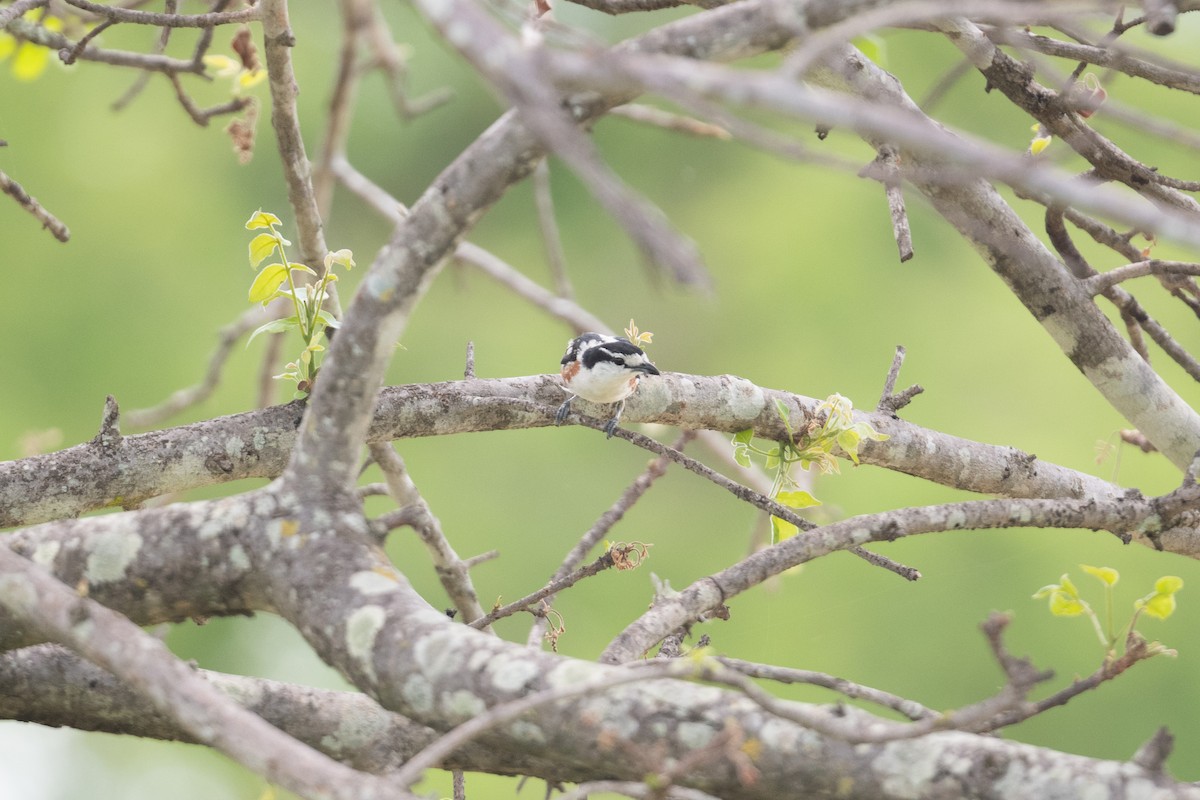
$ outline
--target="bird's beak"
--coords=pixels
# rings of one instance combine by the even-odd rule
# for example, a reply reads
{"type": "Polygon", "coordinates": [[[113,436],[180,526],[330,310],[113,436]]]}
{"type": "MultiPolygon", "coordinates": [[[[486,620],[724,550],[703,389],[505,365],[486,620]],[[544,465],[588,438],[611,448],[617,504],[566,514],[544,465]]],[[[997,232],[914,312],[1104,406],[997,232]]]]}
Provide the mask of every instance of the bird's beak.
{"type": "Polygon", "coordinates": [[[652,364],[647,362],[634,367],[633,369],[651,375],[661,375],[660,371],[652,364]]]}

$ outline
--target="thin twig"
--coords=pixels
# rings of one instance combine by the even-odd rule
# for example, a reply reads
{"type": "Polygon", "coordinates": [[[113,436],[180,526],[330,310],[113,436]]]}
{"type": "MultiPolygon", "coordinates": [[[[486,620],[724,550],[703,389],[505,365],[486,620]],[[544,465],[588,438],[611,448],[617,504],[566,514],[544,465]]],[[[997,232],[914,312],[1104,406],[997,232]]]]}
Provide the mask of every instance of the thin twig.
{"type": "Polygon", "coordinates": [[[91,41],[100,35],[103,31],[116,24],[116,21],[112,19],[106,19],[89,30],[71,49],[64,52],[60,52],[60,59],[64,65],[74,65],[80,53],[83,52],[91,41]]]}
{"type": "Polygon", "coordinates": [[[550,182],[549,162],[543,158],[534,170],[532,180],[536,212],[549,267],[554,280],[557,294],[561,297],[569,299],[573,298],[573,290],[566,269],[566,259],[561,236],[557,223],[550,182]]]}
{"type": "Polygon", "coordinates": [[[94,3],[87,0],[63,0],[66,4],[97,15],[103,18],[117,22],[146,25],[157,27],[192,28],[210,28],[215,26],[246,23],[261,19],[262,15],[261,5],[253,5],[241,10],[229,12],[214,12],[198,14],[179,14],[146,12],[115,6],[94,3]]]}
{"type": "Polygon", "coordinates": [[[220,383],[224,367],[236,344],[246,333],[271,319],[272,315],[260,305],[256,304],[239,316],[237,320],[223,327],[218,333],[218,345],[210,357],[204,377],[195,385],[175,391],[167,399],[155,406],[126,412],[125,421],[133,428],[146,429],[156,426],[178,413],[207,399],[215,390],[220,383]]]}
{"type": "MultiPolygon", "coordinates": [[[[613,432],[613,437],[622,438],[642,448],[666,457],[692,472],[705,478],[746,502],[805,531],[815,528],[815,524],[797,515],[794,510],[760,493],[726,477],[686,455],[647,436],[618,427],[613,432]]],[[[914,580],[920,576],[919,571],[854,545],[846,550],[876,566],[882,567],[909,580],[914,580]]],[[[553,414],[553,410],[546,406],[530,401],[513,398],[504,398],[504,404],[521,407],[533,413],[553,414]]],[[[607,422],[572,411],[567,419],[597,430],[604,430],[607,422]]]]}
{"type": "Polygon", "coordinates": [[[877,158],[860,175],[880,180],[884,184],[893,230],[893,235],[898,247],[900,263],[904,263],[912,258],[914,254],[911,235],[911,231],[900,181],[898,177],[898,154],[895,148],[888,146],[880,148],[877,158]]]}
{"type": "Polygon", "coordinates": [[[205,109],[198,107],[188,94],[176,73],[168,73],[168,77],[175,91],[176,97],[179,102],[191,119],[199,125],[205,127],[213,117],[237,113],[256,101],[250,96],[236,97],[205,109]]]}
{"type": "Polygon", "coordinates": [[[478,596],[466,566],[444,535],[439,521],[433,513],[413,482],[402,459],[389,442],[368,445],[372,459],[383,471],[391,496],[399,506],[416,508],[415,520],[411,523],[433,560],[439,580],[466,623],[481,618],[485,613],[479,603],[478,596]]]}
{"type": "Polygon", "coordinates": [[[0,29],[4,28],[13,20],[22,16],[27,12],[48,5],[49,0],[17,0],[10,6],[0,10],[0,29]]]}
{"type": "Polygon", "coordinates": [[[473,341],[468,341],[466,350],[466,354],[464,370],[464,379],[472,379],[476,377],[475,372],[475,353],[473,341]]]}
{"type": "MultiPolygon", "coordinates": [[[[611,550],[604,553],[591,563],[552,581],[536,591],[514,602],[495,608],[487,614],[468,623],[470,627],[482,629],[497,621],[529,608],[540,601],[545,600],[587,578],[592,577],[614,567],[615,563],[611,550]]],[[[534,642],[541,638],[541,633],[536,638],[530,637],[534,642]]],[[[544,611],[537,616],[544,617],[544,611]]]]}
{"type": "MultiPolygon", "coordinates": [[[[149,82],[151,73],[143,72],[137,75],[132,83],[122,96],[112,103],[111,108],[115,111],[122,110],[138,96],[149,82]]],[[[152,51],[156,56],[164,53],[173,29],[169,27],[163,27],[152,51]]],[[[172,14],[177,13],[178,0],[168,0],[164,5],[164,12],[172,14]]],[[[100,27],[113,23],[113,20],[106,20],[100,27]]],[[[211,29],[206,29],[206,33],[211,34],[211,29]]],[[[181,90],[177,89],[177,93],[181,90]]]]}
{"type": "Polygon", "coordinates": [[[895,416],[897,411],[909,404],[916,395],[923,393],[924,388],[917,383],[898,393],[894,392],[896,382],[906,354],[905,348],[901,345],[897,345],[893,360],[885,381],[885,386],[876,408],[878,412],[885,413],[895,416]]]}
{"type": "Polygon", "coordinates": [[[692,136],[704,138],[713,138],[724,141],[732,140],[733,134],[723,126],[680,114],[669,112],[656,107],[637,103],[629,103],[614,108],[609,112],[610,116],[618,116],[637,122],[692,136]]]}
{"type": "Polygon", "coordinates": [[[371,24],[374,14],[374,4],[355,0],[341,0],[339,4],[342,18],[342,34],[333,86],[330,98],[320,158],[314,166],[312,179],[318,211],[323,219],[329,219],[335,181],[332,165],[334,160],[344,156],[355,105],[355,98],[362,73],[357,66],[357,53],[364,29],[371,24]]]}
{"type": "Polygon", "coordinates": [[[1200,275],[1200,263],[1148,259],[1125,265],[1087,278],[1084,282],[1084,289],[1094,296],[1103,294],[1110,288],[1126,280],[1149,275],[1186,275],[1195,276],[1200,275]]]}
{"type": "Polygon", "coordinates": [[[911,720],[925,719],[938,716],[938,712],[912,700],[824,673],[757,663],[729,657],[719,656],[718,661],[748,677],[773,681],[786,684],[803,684],[817,686],[831,690],[851,699],[864,700],[899,713],[911,720]]]}
{"type": "Polygon", "coordinates": [[[12,197],[18,204],[42,223],[43,228],[49,230],[54,237],[61,242],[66,243],[70,237],[70,232],[66,225],[40,204],[37,200],[27,193],[21,185],[0,170],[0,190],[12,197]]]}
{"type": "Polygon", "coordinates": [[[437,88],[420,97],[414,99],[409,97],[407,55],[392,33],[377,3],[373,3],[373,21],[365,30],[367,44],[373,52],[376,63],[382,70],[393,105],[402,120],[408,121],[431,111],[445,104],[455,97],[454,89],[445,87],[437,88]]]}
{"type": "MultiPolygon", "coordinates": [[[[614,503],[580,539],[571,549],[552,577],[551,583],[564,579],[579,565],[591,550],[666,471],[669,461],[666,456],[660,456],[648,465],[642,474],[638,476],[614,503]]],[[[545,616],[536,619],[527,637],[527,642],[531,647],[541,640],[545,632],[545,616]]],[[[685,430],[672,446],[680,452],[697,433],[685,430]]],[[[552,593],[547,602],[553,602],[552,593]]]]}

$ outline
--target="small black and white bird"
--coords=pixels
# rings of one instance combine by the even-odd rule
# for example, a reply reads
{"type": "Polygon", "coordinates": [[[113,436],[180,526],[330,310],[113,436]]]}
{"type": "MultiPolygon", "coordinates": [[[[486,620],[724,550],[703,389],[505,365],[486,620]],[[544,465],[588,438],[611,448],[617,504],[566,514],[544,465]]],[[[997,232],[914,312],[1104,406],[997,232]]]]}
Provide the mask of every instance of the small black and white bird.
{"type": "Polygon", "coordinates": [[[660,375],[659,371],[640,348],[627,339],[591,332],[587,332],[570,341],[561,363],[561,373],[564,384],[572,394],[557,411],[555,419],[556,425],[561,425],[569,412],[572,401],[578,396],[593,403],[617,404],[616,413],[604,428],[607,438],[611,438],[623,411],[625,400],[635,392],[643,375],[660,375]]]}

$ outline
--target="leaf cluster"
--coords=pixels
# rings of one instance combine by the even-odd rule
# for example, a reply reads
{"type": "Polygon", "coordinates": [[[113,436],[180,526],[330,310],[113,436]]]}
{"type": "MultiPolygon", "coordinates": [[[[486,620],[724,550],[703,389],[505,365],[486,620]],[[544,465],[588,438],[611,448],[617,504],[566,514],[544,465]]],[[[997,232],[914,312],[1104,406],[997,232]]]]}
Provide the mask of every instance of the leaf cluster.
{"type": "MultiPolygon", "coordinates": [[[[1108,657],[1114,656],[1121,642],[1128,643],[1135,634],[1136,625],[1143,614],[1165,620],[1173,614],[1177,606],[1175,594],[1183,588],[1183,580],[1176,576],[1163,576],[1156,581],[1153,591],[1134,601],[1132,616],[1119,632],[1115,629],[1114,588],[1119,579],[1119,572],[1113,568],[1080,565],[1081,569],[1101,582],[1105,592],[1105,607],[1104,622],[1084,597],[1065,572],[1058,583],[1044,586],[1033,595],[1033,599],[1047,599],[1052,615],[1066,617],[1087,616],[1092,622],[1095,631],[1108,657]]],[[[1156,645],[1160,653],[1175,654],[1172,650],[1156,645]]]]}
{"type": "Polygon", "coordinates": [[[328,253],[324,259],[324,269],[320,274],[304,263],[288,261],[285,248],[291,244],[277,229],[282,223],[276,215],[259,209],[245,225],[247,230],[266,230],[254,236],[249,245],[249,260],[252,267],[259,269],[249,290],[249,302],[266,306],[280,298],[287,298],[291,303],[294,314],[267,322],[252,333],[247,343],[262,333],[280,333],[291,330],[297,331],[305,346],[296,361],[287,364],[284,372],[273,377],[294,381],[297,385],[296,397],[303,397],[310,391],[319,371],[320,356],[326,348],[319,341],[321,334],[337,328],[340,324],[324,306],[329,296],[330,286],[339,279],[332,267],[340,265],[349,271],[355,264],[351,251],[346,249],[328,253]],[[260,268],[261,263],[274,255],[278,259],[260,268]]]}
{"type": "MultiPolygon", "coordinates": [[[[750,467],[753,455],[761,457],[767,470],[775,472],[771,493],[773,499],[791,508],[804,509],[822,504],[811,493],[801,488],[789,472],[796,463],[804,472],[815,466],[822,474],[839,473],[838,452],[847,457],[855,464],[859,464],[858,451],[863,439],[878,441],[888,439],[887,435],[875,431],[867,422],[854,422],[852,401],[836,392],[818,406],[816,415],[799,431],[793,430],[788,406],[779,399],[775,399],[775,408],[787,432],[787,438],[764,447],[755,445],[753,428],[741,431],[733,436],[734,458],[740,466],[750,467]]],[[[786,539],[798,533],[796,525],[772,516],[772,544],[786,539]]]]}

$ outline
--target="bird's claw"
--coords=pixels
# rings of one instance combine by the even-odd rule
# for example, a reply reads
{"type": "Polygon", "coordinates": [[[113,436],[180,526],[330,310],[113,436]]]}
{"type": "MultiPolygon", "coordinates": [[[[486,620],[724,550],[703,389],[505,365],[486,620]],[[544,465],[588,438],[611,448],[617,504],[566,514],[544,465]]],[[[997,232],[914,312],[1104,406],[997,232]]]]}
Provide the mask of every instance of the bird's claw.
{"type": "Polygon", "coordinates": [[[558,409],[555,415],[555,422],[556,426],[560,426],[564,422],[570,411],[570,407],[573,397],[571,397],[562,404],[558,409]]]}

